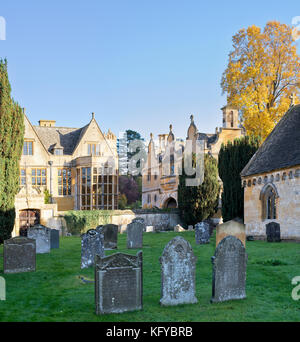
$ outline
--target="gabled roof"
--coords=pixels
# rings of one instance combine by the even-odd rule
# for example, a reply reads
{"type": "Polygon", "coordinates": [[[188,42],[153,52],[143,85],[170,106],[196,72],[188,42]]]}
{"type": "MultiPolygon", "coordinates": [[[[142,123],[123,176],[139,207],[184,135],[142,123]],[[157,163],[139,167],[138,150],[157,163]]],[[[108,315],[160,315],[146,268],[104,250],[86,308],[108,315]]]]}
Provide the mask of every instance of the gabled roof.
{"type": "Polygon", "coordinates": [[[72,155],[75,148],[78,144],[82,137],[85,130],[88,125],[86,127],[80,128],[55,127],[33,126],[36,133],[47,150],[48,152],[52,152],[54,145],[61,146],[64,150],[64,154],[68,155],[72,155]]]}
{"type": "Polygon", "coordinates": [[[269,172],[279,169],[292,167],[300,164],[300,105],[297,105],[290,108],[290,109],[282,118],[246,166],[241,173],[242,177],[269,172]]]}

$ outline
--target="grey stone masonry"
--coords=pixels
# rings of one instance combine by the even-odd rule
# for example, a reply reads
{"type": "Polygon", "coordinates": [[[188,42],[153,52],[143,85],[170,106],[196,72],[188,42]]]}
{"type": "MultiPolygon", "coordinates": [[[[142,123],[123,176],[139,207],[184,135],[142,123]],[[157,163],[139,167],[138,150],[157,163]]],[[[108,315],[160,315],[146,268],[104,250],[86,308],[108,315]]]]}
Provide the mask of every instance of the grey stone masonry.
{"type": "Polygon", "coordinates": [[[10,274],[11,273],[19,273],[35,271],[36,269],[36,240],[20,236],[4,241],[4,273],[10,274]]]}
{"type": "Polygon", "coordinates": [[[142,272],[142,253],[141,251],[135,256],[121,253],[117,253],[103,258],[96,256],[95,278],[95,298],[96,314],[122,313],[128,311],[141,310],[143,305],[142,300],[143,286],[142,281],[143,277],[142,272]]]}
{"type": "Polygon", "coordinates": [[[213,268],[212,295],[211,302],[221,302],[246,298],[246,277],[247,259],[248,259],[244,245],[240,240],[232,236],[227,236],[219,243],[216,249],[215,254],[212,258],[213,268]]]}
{"type": "Polygon", "coordinates": [[[104,249],[104,239],[103,234],[102,234],[95,230],[91,229],[86,233],[81,235],[81,269],[91,267],[95,265],[95,259],[96,255],[101,255],[99,256],[104,257],[105,254],[104,249]]]}
{"type": "Polygon", "coordinates": [[[50,253],[51,245],[51,229],[39,224],[29,228],[28,231],[28,235],[27,233],[28,238],[36,240],[36,253],[39,254],[50,253]]]}
{"type": "Polygon", "coordinates": [[[176,237],[168,243],[164,249],[162,256],[160,259],[161,267],[161,297],[160,304],[164,306],[172,306],[182,304],[197,303],[197,299],[195,295],[196,287],[195,283],[196,261],[196,257],[194,254],[190,243],[181,237],[176,237]]]}

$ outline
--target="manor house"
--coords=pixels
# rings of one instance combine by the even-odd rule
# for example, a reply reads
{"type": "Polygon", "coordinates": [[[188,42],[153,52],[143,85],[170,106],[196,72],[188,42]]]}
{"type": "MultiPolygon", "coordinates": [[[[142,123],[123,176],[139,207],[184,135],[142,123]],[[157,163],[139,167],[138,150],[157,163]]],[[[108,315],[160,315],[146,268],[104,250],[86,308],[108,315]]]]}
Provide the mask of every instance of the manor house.
{"type": "Polygon", "coordinates": [[[20,162],[20,189],[15,200],[16,218],[13,236],[25,235],[28,227],[38,223],[51,226],[51,221],[56,217],[58,212],[72,210],[93,210],[100,209],[113,210],[118,208],[118,165],[117,142],[116,136],[110,130],[104,134],[95,119],[94,113],[88,124],[81,128],[57,127],[54,120],[40,120],[38,126],[32,126],[24,112],[25,131],[23,153],[20,162]]]}
{"type": "MultiPolygon", "coordinates": [[[[178,204],[178,192],[179,176],[175,173],[176,167],[173,155],[174,151],[172,151],[176,139],[172,130],[173,129],[171,124],[169,134],[160,134],[158,137],[158,146],[155,145],[152,133],[148,148],[148,158],[145,169],[143,170],[142,189],[142,204],[143,208],[151,208],[155,207],[162,208],[176,208],[178,204]],[[162,162],[168,152],[169,156],[169,172],[163,171],[162,162]]],[[[199,132],[195,124],[193,114],[191,117],[191,122],[188,129],[186,140],[194,141],[199,140],[204,141],[204,153],[208,153],[217,159],[222,144],[231,141],[244,135],[244,129],[239,124],[239,114],[238,109],[228,106],[221,108],[223,115],[223,128],[216,128],[215,133],[208,134],[199,132]]],[[[183,140],[177,139],[178,145],[182,144],[182,149],[184,144],[183,140]]]]}

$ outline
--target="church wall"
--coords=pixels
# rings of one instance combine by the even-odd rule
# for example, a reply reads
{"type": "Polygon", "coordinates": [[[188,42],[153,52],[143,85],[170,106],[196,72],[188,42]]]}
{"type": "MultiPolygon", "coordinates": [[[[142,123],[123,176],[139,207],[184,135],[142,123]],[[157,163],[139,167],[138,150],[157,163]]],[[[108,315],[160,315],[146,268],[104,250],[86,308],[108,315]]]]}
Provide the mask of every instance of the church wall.
{"type": "Polygon", "coordinates": [[[266,239],[266,225],[270,222],[276,222],[280,224],[281,234],[282,239],[291,240],[300,240],[300,169],[297,167],[287,169],[275,171],[271,173],[260,174],[260,175],[243,178],[244,187],[244,222],[246,226],[246,232],[247,236],[253,236],[257,238],[266,239]],[[265,220],[262,216],[262,202],[260,199],[260,195],[262,190],[266,184],[273,184],[276,188],[279,196],[276,202],[277,218],[272,220],[265,220]],[[289,177],[291,171],[292,178],[289,177]],[[261,185],[259,183],[261,179],[261,185]]]}

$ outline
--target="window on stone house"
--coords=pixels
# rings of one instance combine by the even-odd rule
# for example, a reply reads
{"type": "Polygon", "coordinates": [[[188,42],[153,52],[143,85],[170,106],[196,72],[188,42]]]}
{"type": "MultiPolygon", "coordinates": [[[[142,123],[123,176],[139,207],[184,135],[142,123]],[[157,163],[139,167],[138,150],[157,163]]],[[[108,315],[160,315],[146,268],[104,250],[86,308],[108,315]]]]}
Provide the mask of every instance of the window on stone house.
{"type": "Polygon", "coordinates": [[[20,186],[25,186],[26,184],[26,169],[22,168],[20,168],[19,181],[20,186]]]}
{"type": "Polygon", "coordinates": [[[151,171],[148,171],[147,180],[149,183],[151,180],[151,171]]]}
{"type": "Polygon", "coordinates": [[[23,150],[23,155],[33,155],[33,141],[24,141],[23,150]]]}
{"type": "Polygon", "coordinates": [[[62,169],[58,169],[58,195],[61,196],[70,196],[71,194],[71,169],[65,168],[60,168],[62,169]]]}
{"type": "Polygon", "coordinates": [[[100,154],[100,144],[88,144],[88,155],[95,155],[99,156],[100,154]]]}
{"type": "Polygon", "coordinates": [[[45,186],[47,185],[47,181],[46,179],[47,173],[45,168],[33,168],[31,173],[32,175],[32,186],[45,186]]]}
{"type": "Polygon", "coordinates": [[[151,195],[149,193],[148,196],[147,201],[149,205],[151,202],[151,195]]]}

